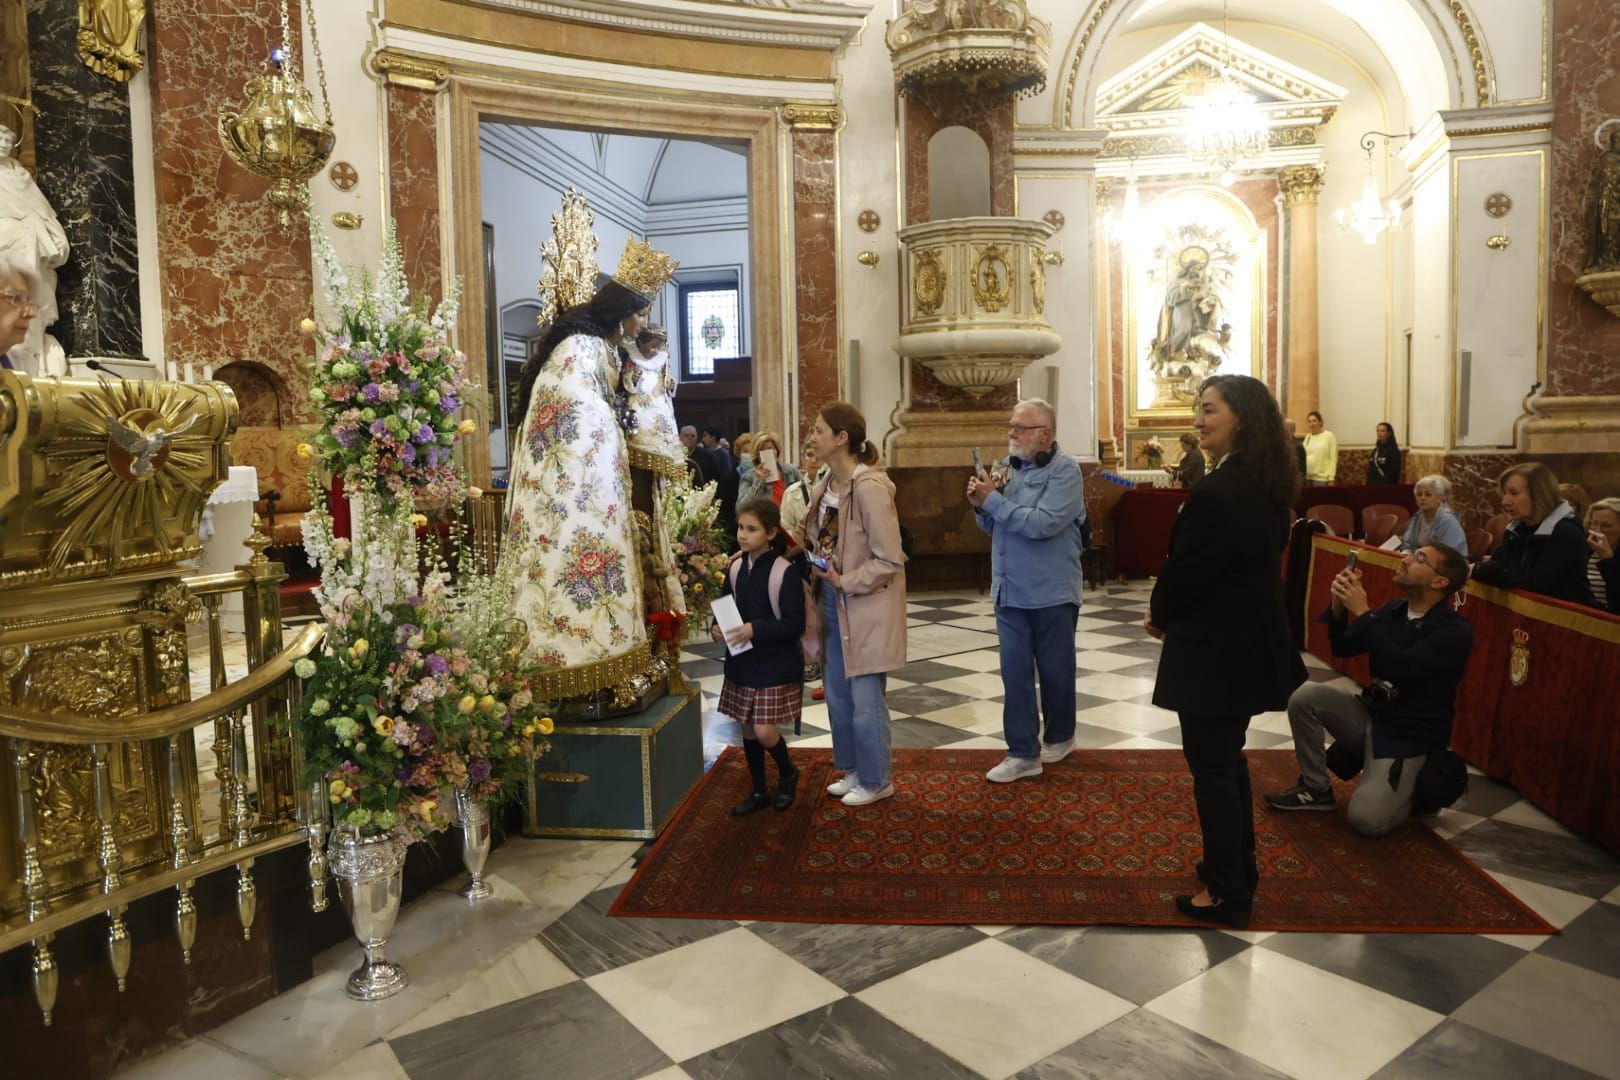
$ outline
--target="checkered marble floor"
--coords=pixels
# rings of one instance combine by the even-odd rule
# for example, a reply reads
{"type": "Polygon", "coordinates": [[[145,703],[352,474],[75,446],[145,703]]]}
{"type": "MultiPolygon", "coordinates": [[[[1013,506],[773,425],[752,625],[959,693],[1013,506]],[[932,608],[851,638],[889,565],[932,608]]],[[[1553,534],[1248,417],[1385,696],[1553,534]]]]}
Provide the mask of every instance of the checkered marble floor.
{"type": "MultiPolygon", "coordinates": [[[[866,926],[608,918],[605,911],[634,870],[636,843],[510,839],[490,860],[497,899],[469,909],[449,883],[402,912],[393,951],[414,983],[395,999],[365,1007],[346,1001],[340,987],[359,950],[344,945],[318,958],[316,979],[195,1040],[127,1071],[130,1077],[396,1077],[717,1078],[1150,1077],[1620,1077],[1620,861],[1572,835],[1503,786],[1474,775],[1465,802],[1443,814],[1435,827],[1562,932],[1556,936],[1287,934],[1111,928],[866,926]]],[[[1000,686],[990,603],[975,594],[921,594],[910,603],[910,664],[889,680],[895,746],[1000,747],[1000,686]]],[[[1140,632],[1145,586],[1087,592],[1077,635],[1083,747],[1176,747],[1175,717],[1149,704],[1158,647],[1140,632]]],[[[707,704],[706,745],[716,753],[736,728],[712,713],[721,681],[715,649],[703,644],[685,658],[707,704]]],[[[1257,717],[1250,746],[1290,746],[1285,716],[1257,717]]],[[[797,746],[828,746],[824,705],[809,704],[797,746]]],[[[1335,675],[1310,658],[1312,678],[1331,682],[1335,675]]]]}

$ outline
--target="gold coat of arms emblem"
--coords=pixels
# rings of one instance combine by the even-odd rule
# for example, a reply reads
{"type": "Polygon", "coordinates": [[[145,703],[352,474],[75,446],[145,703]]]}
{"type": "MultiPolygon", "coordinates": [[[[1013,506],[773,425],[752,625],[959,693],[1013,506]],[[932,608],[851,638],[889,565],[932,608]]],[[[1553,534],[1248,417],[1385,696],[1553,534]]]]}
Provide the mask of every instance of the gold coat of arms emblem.
{"type": "Polygon", "coordinates": [[[1509,676],[1511,685],[1515,687],[1523,686],[1528,680],[1530,664],[1530,653],[1528,645],[1530,634],[1522,629],[1514,629],[1510,656],[1509,676]]]}

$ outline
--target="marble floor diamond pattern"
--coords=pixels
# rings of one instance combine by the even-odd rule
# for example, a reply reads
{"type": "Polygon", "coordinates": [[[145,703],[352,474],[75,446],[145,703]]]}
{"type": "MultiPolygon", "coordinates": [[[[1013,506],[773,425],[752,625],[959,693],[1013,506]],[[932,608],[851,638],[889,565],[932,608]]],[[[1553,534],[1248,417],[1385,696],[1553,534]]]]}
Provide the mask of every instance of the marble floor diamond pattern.
{"type": "MultiPolygon", "coordinates": [[[[489,861],[496,900],[469,911],[449,882],[401,913],[396,939],[416,985],[383,1006],[348,1003],[336,981],[355,961],[349,944],[318,958],[316,978],[216,1030],[122,1072],[133,1078],[411,1078],[538,1075],[565,1080],[774,1080],[787,1077],[863,1078],[1290,1077],[1305,1079],[1620,1077],[1620,861],[1571,834],[1505,786],[1475,774],[1463,802],[1441,814],[1434,827],[1561,931],[1557,936],[1288,934],[1115,928],[880,926],[611,918],[605,913],[633,870],[637,843],[510,839],[489,861]]],[[[909,664],[890,677],[895,746],[999,746],[1001,689],[991,606],[977,593],[929,593],[910,598],[909,664]]],[[[1179,746],[1176,717],[1150,705],[1157,646],[1136,631],[1149,593],[1142,585],[1088,592],[1077,629],[1080,747],[1179,746]]],[[[718,647],[699,644],[682,658],[705,699],[705,752],[711,758],[738,737],[735,725],[714,714],[721,682],[718,647]]],[[[1250,747],[1291,746],[1286,716],[1268,713],[1251,725],[1250,747]]],[[[808,694],[800,746],[830,746],[825,710],[808,694]]],[[[1334,681],[1334,672],[1309,656],[1313,680],[1334,681]]]]}

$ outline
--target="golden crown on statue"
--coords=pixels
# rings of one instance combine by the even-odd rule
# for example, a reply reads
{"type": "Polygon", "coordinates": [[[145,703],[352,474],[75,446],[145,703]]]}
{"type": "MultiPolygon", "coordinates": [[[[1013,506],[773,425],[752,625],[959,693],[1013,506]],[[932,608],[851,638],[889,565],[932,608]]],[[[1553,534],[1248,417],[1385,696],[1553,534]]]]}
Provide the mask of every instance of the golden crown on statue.
{"type": "Polygon", "coordinates": [[[650,299],[656,296],[672,278],[679,264],[672,257],[653,248],[644,241],[631,236],[628,240],[614,277],[616,281],[650,299]]]}

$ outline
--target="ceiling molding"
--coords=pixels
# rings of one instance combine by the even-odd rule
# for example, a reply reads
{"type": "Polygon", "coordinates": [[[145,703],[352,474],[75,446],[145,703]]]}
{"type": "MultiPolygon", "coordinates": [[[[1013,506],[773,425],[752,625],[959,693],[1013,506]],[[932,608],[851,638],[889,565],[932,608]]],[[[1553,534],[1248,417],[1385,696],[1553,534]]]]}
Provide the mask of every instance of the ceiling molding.
{"type": "Polygon", "coordinates": [[[527,13],[542,17],[664,35],[835,51],[843,48],[860,33],[873,6],[869,2],[831,3],[814,0],[761,0],[725,3],[712,0],[459,0],[463,3],[527,13]]]}

